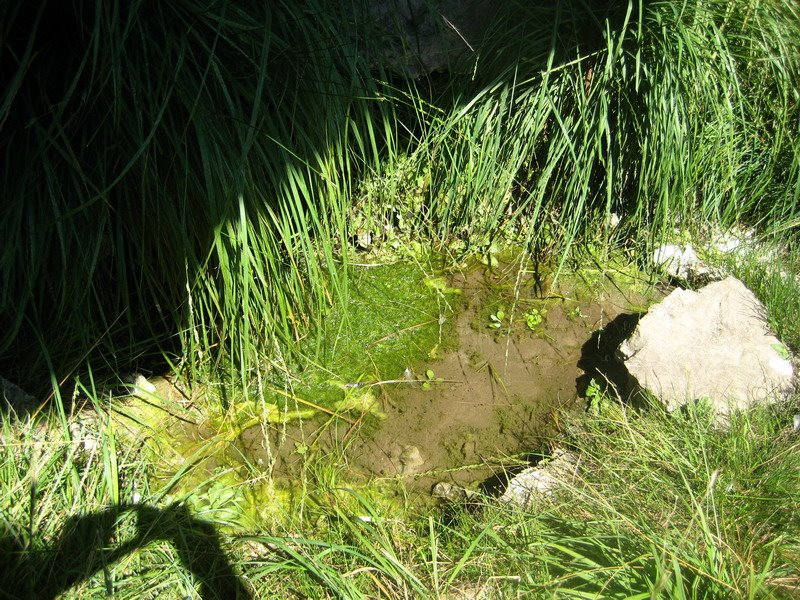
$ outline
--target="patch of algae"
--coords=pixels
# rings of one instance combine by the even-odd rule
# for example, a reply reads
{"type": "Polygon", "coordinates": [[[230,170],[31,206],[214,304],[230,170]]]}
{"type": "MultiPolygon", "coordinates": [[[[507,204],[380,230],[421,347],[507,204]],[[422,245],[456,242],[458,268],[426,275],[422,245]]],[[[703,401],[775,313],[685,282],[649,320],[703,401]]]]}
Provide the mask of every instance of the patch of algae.
{"type": "MultiPolygon", "coordinates": [[[[173,498],[186,497],[199,511],[210,511],[233,528],[256,529],[285,521],[302,502],[305,507],[310,488],[337,477],[336,467],[324,466],[335,458],[316,452],[303,441],[295,442],[294,457],[302,463],[301,476],[292,480],[275,478],[242,440],[243,432],[278,424],[304,422],[315,417],[341,418],[353,425],[367,416],[383,418],[378,396],[382,384],[401,381],[416,365],[433,361],[455,345],[455,313],[465,308],[465,295],[435,268],[420,268],[419,264],[397,263],[353,269],[345,301],[327,315],[317,335],[305,341],[300,348],[306,359],[292,368],[288,381],[272,380],[248,390],[239,391],[229,410],[223,411],[219,394],[210,385],[182,394],[166,380],[157,379],[139,389],[117,412],[118,428],[127,432],[129,443],[144,443],[153,462],[152,488],[173,498]]],[[[581,305],[600,300],[608,287],[629,291],[633,297],[648,297],[653,287],[634,269],[615,269],[612,277],[606,269],[589,267],[566,274],[553,283],[551,273],[526,272],[518,279],[518,266],[495,260],[482,279],[488,290],[476,312],[476,328],[485,331],[492,314],[503,308],[505,322],[513,313],[527,336],[538,332],[550,317],[549,311],[561,306],[566,316],[584,322],[581,305]],[[529,326],[524,315],[537,315],[543,321],[529,326]]],[[[382,503],[401,502],[389,488],[381,490],[375,483],[361,485],[348,481],[346,486],[366,496],[379,496],[382,503]]],[[[505,326],[496,335],[509,335],[505,326]]]]}
{"type": "Polygon", "coordinates": [[[301,347],[307,361],[293,369],[291,394],[281,382],[271,382],[266,392],[241,391],[226,412],[217,392],[209,385],[183,391],[164,378],[139,379],[130,396],[118,402],[113,418],[123,443],[142,444],[152,463],[151,487],[158,497],[184,498],[202,512],[213,511],[216,518],[234,527],[249,529],[283,521],[291,505],[297,501],[305,482],[276,482],[247,450],[239,437],[250,428],[310,419],[323,413],[383,417],[371,383],[388,380],[400,380],[407,368],[453,344],[451,317],[459,303],[459,290],[448,286],[446,279],[416,264],[399,263],[353,269],[349,283],[347,302],[327,315],[317,335],[301,347]]]}

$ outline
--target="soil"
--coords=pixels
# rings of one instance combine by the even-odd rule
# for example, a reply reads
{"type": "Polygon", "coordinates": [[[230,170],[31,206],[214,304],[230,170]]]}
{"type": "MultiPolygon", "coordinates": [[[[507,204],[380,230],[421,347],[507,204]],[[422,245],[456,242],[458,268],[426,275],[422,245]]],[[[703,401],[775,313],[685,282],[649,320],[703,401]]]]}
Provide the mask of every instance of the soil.
{"type": "Polygon", "coordinates": [[[611,323],[634,320],[623,315],[640,312],[656,292],[618,286],[605,276],[591,284],[566,275],[543,291],[531,277],[520,286],[514,271],[458,273],[449,284],[461,290],[462,308],[455,316],[456,349],[424,364],[410,365],[405,375],[415,382],[404,382],[402,373],[391,383],[371,387],[386,418],[360,418],[355,423],[327,419],[323,425],[309,422],[272,427],[266,439],[260,426],[244,432],[239,441],[244,453],[255,457],[259,464],[273,464],[273,476],[289,475],[301,465],[306,447],[322,451],[346,444],[345,461],[353,475],[371,478],[402,479],[407,487],[428,493],[436,483],[443,481],[472,489],[486,481],[501,479],[516,466],[525,466],[530,455],[544,450],[559,431],[559,420],[572,410],[581,410],[588,372],[592,372],[603,329],[611,323]],[[493,320],[491,316],[503,307],[502,319],[493,320]],[[528,326],[525,313],[537,315],[528,326]]]}

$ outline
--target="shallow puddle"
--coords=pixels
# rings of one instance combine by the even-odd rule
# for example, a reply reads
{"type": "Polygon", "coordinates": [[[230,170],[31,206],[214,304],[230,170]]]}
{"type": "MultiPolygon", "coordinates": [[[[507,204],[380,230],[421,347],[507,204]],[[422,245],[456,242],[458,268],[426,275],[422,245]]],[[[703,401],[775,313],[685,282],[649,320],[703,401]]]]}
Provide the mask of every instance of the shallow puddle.
{"type": "Polygon", "coordinates": [[[467,487],[492,479],[524,460],[524,455],[542,450],[559,430],[558,420],[568,409],[580,407],[579,388],[593,344],[597,344],[597,332],[623,313],[642,311],[656,292],[630,280],[624,287],[602,274],[591,284],[575,276],[562,276],[556,284],[539,293],[531,275],[517,282],[517,270],[493,272],[485,270],[456,274],[448,284],[461,290],[461,309],[454,316],[457,348],[425,363],[409,365],[407,370],[384,384],[362,384],[374,395],[384,419],[328,420],[322,425],[313,421],[301,425],[272,426],[266,439],[261,428],[252,428],[241,435],[242,450],[262,464],[274,464],[273,475],[290,474],[302,463],[306,447],[315,446],[323,451],[339,446],[347,448],[342,459],[353,475],[391,479],[402,478],[407,486],[428,492],[436,482],[444,481],[467,487]]]}
{"type": "Polygon", "coordinates": [[[494,296],[498,276],[477,273],[456,276],[451,284],[462,289],[468,305],[457,317],[458,348],[437,362],[417,367],[420,372],[430,367],[443,382],[432,384],[428,390],[416,385],[386,389],[383,398],[387,417],[370,436],[359,438],[350,448],[351,465],[363,472],[382,477],[403,476],[410,483],[429,489],[437,480],[466,485],[489,479],[512,464],[511,456],[542,450],[558,430],[557,416],[578,404],[578,381],[584,371],[578,367],[593,330],[600,329],[623,312],[640,308],[647,299],[640,293],[625,294],[612,286],[588,295],[566,278],[544,296],[530,295],[517,301],[513,322],[508,308],[502,312],[506,318],[497,328],[491,327],[498,322],[485,316],[487,305],[499,302],[494,296]],[[528,324],[525,314],[533,316],[528,324]]]}
{"type": "MultiPolygon", "coordinates": [[[[660,294],[645,283],[621,272],[611,277],[605,272],[584,270],[578,275],[562,275],[556,284],[542,284],[532,273],[520,272],[517,264],[505,268],[475,269],[451,276],[443,286],[439,330],[454,332],[450,342],[433,336],[423,353],[430,351],[429,360],[412,364],[385,362],[400,372],[381,373],[382,381],[339,382],[339,393],[356,401],[349,409],[335,414],[308,410],[308,400],[323,401],[310,395],[293,409],[318,416],[277,423],[277,406],[250,398],[235,405],[235,413],[212,417],[196,394],[180,396],[163,378],[143,407],[126,409],[133,413],[124,421],[133,427],[133,439],[151,438],[150,446],[157,460],[155,475],[160,487],[180,476],[179,488],[188,491],[208,481],[230,481],[255,498],[244,502],[255,515],[263,508],[257,487],[291,490],[306,479],[305,469],[324,455],[353,481],[403,481],[407,489],[429,494],[436,483],[444,482],[473,489],[491,480],[502,482],[504,475],[546,448],[564,425],[558,421],[584,405],[580,397],[598,361],[608,360],[617,342],[607,333],[623,322],[636,322],[630,315],[642,312],[660,294]],[[156,400],[163,405],[157,412],[172,415],[161,420],[157,430],[137,425],[156,400]]],[[[375,341],[363,341],[365,357],[374,359],[375,341]]],[[[381,311],[381,297],[373,293],[373,310],[381,311]]],[[[430,277],[414,280],[416,285],[430,287],[430,277]]],[[[399,332],[379,331],[381,338],[390,338],[399,332]]]]}

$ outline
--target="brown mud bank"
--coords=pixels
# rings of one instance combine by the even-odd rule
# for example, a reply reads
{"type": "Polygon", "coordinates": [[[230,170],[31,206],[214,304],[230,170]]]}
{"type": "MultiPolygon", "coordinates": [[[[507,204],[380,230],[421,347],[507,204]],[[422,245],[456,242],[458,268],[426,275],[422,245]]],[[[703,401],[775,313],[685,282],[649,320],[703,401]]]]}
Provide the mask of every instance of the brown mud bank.
{"type": "Polygon", "coordinates": [[[563,416],[581,409],[588,375],[607,354],[596,347],[604,342],[598,334],[621,315],[642,312],[659,292],[624,273],[614,277],[598,272],[588,281],[585,274],[561,276],[555,284],[537,285],[534,277],[511,268],[460,273],[450,278],[449,285],[460,290],[460,309],[447,318],[455,319],[456,348],[421,364],[414,364],[388,382],[357,384],[375,400],[373,411],[347,420],[331,419],[247,429],[238,442],[244,455],[254,457],[259,464],[271,464],[273,476],[295,476],[312,448],[317,452],[338,452],[339,461],[353,477],[400,479],[409,487],[427,492],[440,480],[469,488],[502,475],[508,469],[525,463],[526,455],[542,450],[559,433],[563,416]]]}

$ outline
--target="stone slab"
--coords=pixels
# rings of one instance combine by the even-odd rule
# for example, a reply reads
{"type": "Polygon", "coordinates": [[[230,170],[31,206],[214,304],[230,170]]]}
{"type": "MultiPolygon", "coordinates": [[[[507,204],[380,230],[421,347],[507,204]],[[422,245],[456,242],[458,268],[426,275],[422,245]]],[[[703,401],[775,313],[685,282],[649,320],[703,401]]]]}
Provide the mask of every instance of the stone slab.
{"type": "Polygon", "coordinates": [[[662,399],[670,410],[701,398],[711,399],[719,413],[726,414],[732,409],[743,409],[754,403],[780,399],[794,391],[793,368],[786,349],[769,329],[764,306],[742,282],[731,276],[696,291],[677,289],[648,312],[640,321],[631,337],[620,345],[619,353],[635,384],[662,399]]]}

